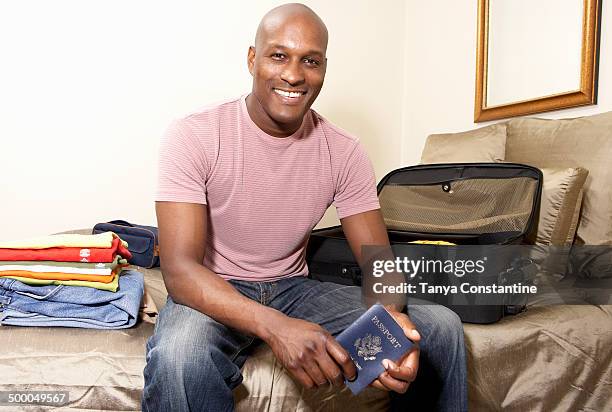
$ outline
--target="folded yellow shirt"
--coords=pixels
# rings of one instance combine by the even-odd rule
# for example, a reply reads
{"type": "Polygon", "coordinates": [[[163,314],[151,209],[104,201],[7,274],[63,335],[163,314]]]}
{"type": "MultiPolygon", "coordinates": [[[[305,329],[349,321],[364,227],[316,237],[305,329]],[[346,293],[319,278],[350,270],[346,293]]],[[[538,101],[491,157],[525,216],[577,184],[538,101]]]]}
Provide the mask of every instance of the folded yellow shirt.
{"type": "Polygon", "coordinates": [[[14,279],[26,284],[38,286],[51,285],[64,285],[71,286],[88,287],[115,292],[117,291],[119,284],[119,274],[116,274],[111,282],[107,283],[87,281],[69,280],[60,280],[38,279],[16,276],[6,276],[4,277],[14,279]]]}
{"type": "MultiPolygon", "coordinates": [[[[111,231],[93,235],[71,234],[63,234],[51,235],[21,240],[0,242],[0,248],[15,249],[43,249],[55,247],[79,247],[102,248],[111,248],[113,239],[120,236],[111,231]]],[[[127,248],[129,244],[122,240],[123,245],[127,248]]]]}
{"type": "Polygon", "coordinates": [[[107,276],[112,274],[113,269],[109,268],[93,269],[66,266],[60,267],[61,266],[41,265],[2,265],[0,268],[0,276],[6,273],[17,271],[25,271],[35,273],[57,273],[74,274],[107,276]]]}

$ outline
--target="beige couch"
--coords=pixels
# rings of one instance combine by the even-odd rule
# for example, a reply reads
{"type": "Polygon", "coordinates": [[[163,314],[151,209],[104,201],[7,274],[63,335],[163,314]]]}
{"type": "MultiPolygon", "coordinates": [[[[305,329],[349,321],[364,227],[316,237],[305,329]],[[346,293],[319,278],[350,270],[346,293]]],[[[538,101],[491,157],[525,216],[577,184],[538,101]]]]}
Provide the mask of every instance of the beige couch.
{"type": "MultiPolygon", "coordinates": [[[[525,312],[491,325],[464,325],[468,356],[469,405],[471,410],[612,410],[612,306],[562,306],[532,306],[525,312]]],[[[143,381],[142,372],[145,361],[145,341],[154,328],[150,321],[142,321],[133,329],[117,331],[74,329],[0,327],[0,390],[67,390],[70,394],[70,408],[77,410],[138,410],[143,381]]],[[[543,167],[582,167],[590,171],[585,185],[576,243],[612,245],[612,165],[612,112],[599,115],[571,120],[514,119],[505,123],[505,160],[543,167]]],[[[371,389],[354,398],[345,390],[338,393],[327,390],[304,390],[289,377],[266,346],[257,348],[243,369],[244,382],[235,392],[237,410],[336,410],[363,411],[385,410],[388,400],[386,394],[371,389]]],[[[161,309],[166,294],[159,270],[144,270],[147,290],[161,309]]]]}

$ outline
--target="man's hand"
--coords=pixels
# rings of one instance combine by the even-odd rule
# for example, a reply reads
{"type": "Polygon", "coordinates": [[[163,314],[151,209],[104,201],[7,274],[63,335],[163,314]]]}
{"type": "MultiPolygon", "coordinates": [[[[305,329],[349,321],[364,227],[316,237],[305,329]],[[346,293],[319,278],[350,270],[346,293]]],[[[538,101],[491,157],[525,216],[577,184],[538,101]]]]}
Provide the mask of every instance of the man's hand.
{"type": "Polygon", "coordinates": [[[327,331],[317,324],[289,317],[280,313],[269,321],[275,328],[264,338],[281,364],[306,388],[312,388],[330,384],[337,386],[343,385],[344,379],[353,380],[356,376],[355,366],[348,353],[327,331]]]}
{"type": "Polygon", "coordinates": [[[399,365],[387,359],[382,360],[386,370],[370,385],[376,388],[387,391],[394,391],[400,393],[405,393],[411,383],[416,377],[418,371],[420,350],[418,344],[420,340],[420,335],[407,315],[397,311],[389,309],[389,312],[402,328],[404,333],[414,344],[411,350],[400,359],[399,365]]]}

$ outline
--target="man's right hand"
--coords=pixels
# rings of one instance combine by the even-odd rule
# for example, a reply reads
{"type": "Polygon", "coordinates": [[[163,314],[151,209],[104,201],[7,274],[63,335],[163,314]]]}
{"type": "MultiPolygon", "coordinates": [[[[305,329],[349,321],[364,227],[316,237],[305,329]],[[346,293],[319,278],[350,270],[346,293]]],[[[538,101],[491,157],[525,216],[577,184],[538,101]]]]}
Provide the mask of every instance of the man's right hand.
{"type": "Polygon", "coordinates": [[[332,335],[320,326],[314,323],[289,317],[279,312],[277,316],[269,320],[273,328],[263,339],[271,348],[276,357],[287,370],[305,387],[310,389],[330,383],[336,386],[344,385],[344,379],[353,380],[356,376],[356,370],[355,365],[346,350],[334,339],[332,335]]]}

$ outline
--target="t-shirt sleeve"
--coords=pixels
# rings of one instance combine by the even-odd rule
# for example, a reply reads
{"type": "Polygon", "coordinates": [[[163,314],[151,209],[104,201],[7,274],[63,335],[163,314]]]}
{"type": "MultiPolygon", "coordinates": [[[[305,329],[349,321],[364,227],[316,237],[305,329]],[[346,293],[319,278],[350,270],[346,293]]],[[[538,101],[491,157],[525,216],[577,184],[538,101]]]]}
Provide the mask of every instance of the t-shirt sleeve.
{"type": "Polygon", "coordinates": [[[209,168],[204,151],[193,133],[178,121],[174,121],[165,133],[161,141],[158,165],[158,182],[155,200],[203,204],[207,204],[206,195],[206,179],[209,168]]]}
{"type": "Polygon", "coordinates": [[[336,207],[338,218],[341,219],[353,215],[380,208],[376,188],[376,180],[373,168],[365,150],[361,144],[357,143],[347,157],[345,164],[341,167],[336,185],[333,203],[336,207]]]}

